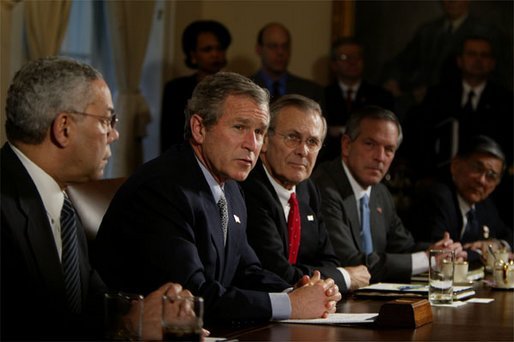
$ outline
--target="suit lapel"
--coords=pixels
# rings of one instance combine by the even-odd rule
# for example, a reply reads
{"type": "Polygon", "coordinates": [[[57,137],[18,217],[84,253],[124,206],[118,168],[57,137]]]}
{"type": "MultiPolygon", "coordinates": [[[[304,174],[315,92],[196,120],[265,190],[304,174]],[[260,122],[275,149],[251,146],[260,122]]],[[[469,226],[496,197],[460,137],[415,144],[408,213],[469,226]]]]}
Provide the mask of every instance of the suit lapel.
{"type": "Polygon", "coordinates": [[[357,208],[356,199],[352,189],[348,178],[343,168],[341,159],[338,159],[333,162],[332,166],[334,169],[334,171],[330,173],[334,175],[342,174],[341,180],[338,180],[334,183],[338,185],[338,189],[342,196],[343,200],[343,210],[348,210],[345,213],[349,223],[354,241],[360,250],[362,250],[361,237],[360,239],[361,227],[358,213],[361,208],[357,208]]]}

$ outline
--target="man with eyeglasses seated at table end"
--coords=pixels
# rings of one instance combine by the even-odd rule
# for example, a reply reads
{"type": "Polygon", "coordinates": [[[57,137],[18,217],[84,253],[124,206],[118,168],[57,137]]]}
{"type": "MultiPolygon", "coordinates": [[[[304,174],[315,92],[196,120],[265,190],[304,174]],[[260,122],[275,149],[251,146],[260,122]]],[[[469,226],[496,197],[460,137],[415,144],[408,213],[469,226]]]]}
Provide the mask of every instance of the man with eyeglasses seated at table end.
{"type": "Polygon", "coordinates": [[[318,269],[323,277],[333,278],[342,293],[369,285],[370,274],[364,265],[342,268],[334,252],[320,211],[321,201],[319,192],[313,182],[309,179],[327,131],[327,126],[319,105],[314,101],[303,96],[294,94],[281,97],[270,106],[270,126],[262,148],[259,161],[246,180],[242,183],[248,210],[248,222],[247,231],[249,243],[254,249],[264,268],[272,271],[293,285],[305,275],[310,275],[318,269]]]}
{"type": "Polygon", "coordinates": [[[450,170],[452,181],[447,184],[442,182],[430,185],[421,193],[417,194],[412,214],[418,218],[415,235],[417,240],[434,241],[440,239],[445,231],[449,231],[451,239],[461,242],[468,255],[468,261],[477,262],[491,243],[494,249],[506,247],[510,249],[513,244],[513,231],[501,219],[493,202],[489,197],[500,182],[505,169],[505,156],[500,146],[492,139],[483,135],[478,135],[470,138],[466,143],[462,144],[457,154],[451,161],[450,170]]]}
{"type": "MultiPolygon", "coordinates": [[[[28,62],[16,73],[7,93],[5,126],[8,141],[1,149],[0,173],[1,177],[1,240],[1,328],[0,340],[98,340],[103,338],[103,295],[107,288],[89,262],[86,236],[69,200],[64,191],[68,185],[101,178],[111,153],[109,145],[119,138],[110,90],[100,73],[90,66],[74,60],[60,57],[48,57],[28,62]]],[[[191,295],[178,284],[166,283],[145,298],[145,311],[143,321],[143,340],[161,339],[161,299],[164,294],[191,295]]]]}

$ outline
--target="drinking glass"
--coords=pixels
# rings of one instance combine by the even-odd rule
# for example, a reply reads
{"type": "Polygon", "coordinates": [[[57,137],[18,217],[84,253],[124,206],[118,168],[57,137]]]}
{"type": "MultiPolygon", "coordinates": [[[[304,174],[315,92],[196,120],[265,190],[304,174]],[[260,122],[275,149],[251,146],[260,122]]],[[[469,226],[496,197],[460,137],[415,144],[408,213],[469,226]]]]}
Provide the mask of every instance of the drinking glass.
{"type": "Polygon", "coordinates": [[[201,341],[202,337],[203,317],[203,298],[195,296],[184,297],[180,296],[163,296],[162,320],[163,330],[163,341],[201,341]]]}
{"type": "Polygon", "coordinates": [[[449,250],[430,250],[429,255],[429,261],[430,265],[429,270],[429,300],[432,305],[443,304],[452,304],[453,300],[453,285],[454,269],[455,255],[453,251],[449,250]]]}
{"type": "Polygon", "coordinates": [[[142,332],[142,322],[144,306],[144,300],[142,295],[122,292],[114,293],[110,292],[104,294],[104,307],[105,339],[112,340],[136,341],[141,340],[142,332]]]}

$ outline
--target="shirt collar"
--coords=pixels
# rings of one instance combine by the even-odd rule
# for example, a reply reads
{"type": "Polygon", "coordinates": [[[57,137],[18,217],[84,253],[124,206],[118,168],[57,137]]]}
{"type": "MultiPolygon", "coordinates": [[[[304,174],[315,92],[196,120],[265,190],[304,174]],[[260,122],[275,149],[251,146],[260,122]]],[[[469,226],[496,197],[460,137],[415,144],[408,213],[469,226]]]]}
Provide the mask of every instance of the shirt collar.
{"type": "Polygon", "coordinates": [[[29,174],[37,189],[41,198],[46,211],[50,218],[58,222],[60,221],[60,215],[64,200],[64,195],[63,191],[55,180],[22,152],[13,145],[9,143],[10,146],[21,162],[29,174]]]}
{"type": "Polygon", "coordinates": [[[264,163],[262,165],[269,180],[277,194],[279,198],[281,204],[283,208],[285,208],[289,206],[289,201],[291,194],[295,192],[296,188],[296,186],[295,186],[290,190],[287,189],[278,183],[271,175],[268,171],[264,163]]]}
{"type": "Polygon", "coordinates": [[[470,206],[457,192],[457,199],[461,213],[462,217],[463,215],[465,218],[470,209],[474,208],[474,205],[470,206]]]}
{"type": "Polygon", "coordinates": [[[278,81],[281,91],[285,91],[287,79],[288,77],[287,73],[285,73],[277,80],[273,80],[263,69],[259,69],[258,76],[262,79],[265,86],[269,91],[272,91],[273,85],[274,82],[278,81]]]}
{"type": "Polygon", "coordinates": [[[359,89],[361,85],[362,80],[360,80],[355,84],[351,86],[348,85],[344,83],[340,80],[338,78],[338,84],[340,88],[343,92],[343,94],[346,94],[348,90],[349,89],[351,88],[353,92],[352,97],[354,98],[359,89]]]}
{"type": "Polygon", "coordinates": [[[357,182],[346,165],[345,164],[343,160],[341,161],[344,169],[346,175],[349,180],[352,190],[357,201],[358,202],[366,193],[370,199],[371,187],[371,186],[365,189],[357,182]]]}
{"type": "Polygon", "coordinates": [[[220,185],[214,178],[210,171],[203,165],[196,155],[195,156],[195,157],[207,182],[216,203],[218,202],[223,193],[223,184],[220,185]]]}

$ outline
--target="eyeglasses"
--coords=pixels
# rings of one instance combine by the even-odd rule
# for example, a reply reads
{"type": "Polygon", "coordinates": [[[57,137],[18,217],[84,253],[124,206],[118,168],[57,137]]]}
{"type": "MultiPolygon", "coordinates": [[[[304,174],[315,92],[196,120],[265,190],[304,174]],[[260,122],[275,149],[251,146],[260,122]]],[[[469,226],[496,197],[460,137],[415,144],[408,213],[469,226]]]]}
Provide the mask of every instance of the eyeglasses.
{"type": "Polygon", "coordinates": [[[298,134],[294,133],[284,134],[277,132],[271,131],[282,137],[286,146],[290,148],[296,148],[304,142],[310,152],[316,152],[320,150],[323,145],[321,141],[315,137],[311,137],[304,139],[298,134]]]}
{"type": "Polygon", "coordinates": [[[488,183],[495,183],[499,182],[500,178],[500,174],[493,170],[489,169],[486,168],[484,164],[479,161],[469,161],[468,165],[472,174],[475,175],[480,176],[480,177],[485,174],[485,177],[488,183]]]}
{"type": "Polygon", "coordinates": [[[359,54],[341,54],[336,57],[336,60],[341,61],[358,61],[362,59],[362,56],[359,54]]]}
{"type": "Polygon", "coordinates": [[[81,115],[85,116],[89,116],[93,117],[97,119],[101,122],[104,127],[110,127],[110,129],[114,129],[116,125],[117,122],[119,121],[116,114],[113,113],[113,114],[107,117],[99,115],[82,112],[74,111],[69,111],[69,113],[81,115]]]}

